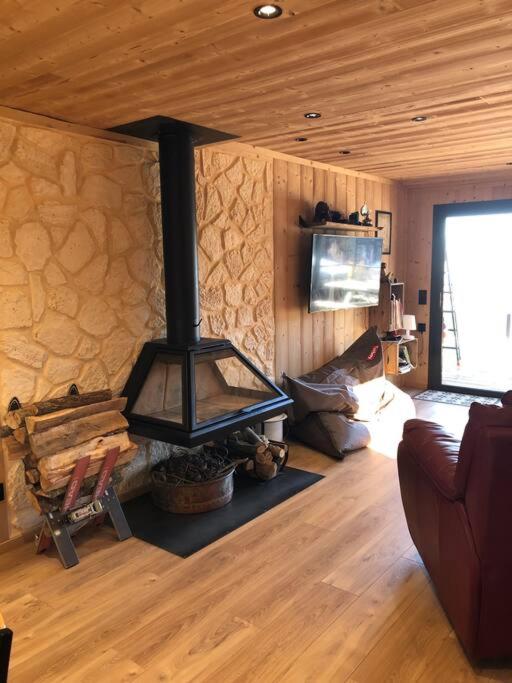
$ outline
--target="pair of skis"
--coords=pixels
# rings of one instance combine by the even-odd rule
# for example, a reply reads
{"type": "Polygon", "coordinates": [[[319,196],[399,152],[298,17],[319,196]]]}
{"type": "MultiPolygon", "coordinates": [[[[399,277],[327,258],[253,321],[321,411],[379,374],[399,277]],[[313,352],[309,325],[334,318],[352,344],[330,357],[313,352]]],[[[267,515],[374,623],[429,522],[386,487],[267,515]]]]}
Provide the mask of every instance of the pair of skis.
{"type": "Polygon", "coordinates": [[[90,502],[84,505],[77,505],[81,488],[90,462],[90,456],[85,456],[77,460],[66,490],[60,509],[56,511],[45,513],[43,525],[40,533],[37,537],[36,553],[44,552],[54,542],[63,566],[68,569],[80,562],[71,537],[81,528],[93,521],[97,524],[101,524],[108,513],[110,517],[114,528],[120,541],[126,540],[132,535],[114,488],[109,486],[110,478],[117,462],[120,451],[118,447],[107,451],[90,502]]]}

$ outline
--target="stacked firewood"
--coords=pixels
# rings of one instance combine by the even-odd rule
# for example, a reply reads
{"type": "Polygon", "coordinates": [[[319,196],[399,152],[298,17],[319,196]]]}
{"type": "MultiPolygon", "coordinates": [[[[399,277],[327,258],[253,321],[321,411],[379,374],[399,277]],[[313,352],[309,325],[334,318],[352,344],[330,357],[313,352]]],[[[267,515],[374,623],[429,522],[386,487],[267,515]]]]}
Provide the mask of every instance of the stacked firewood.
{"type": "Polygon", "coordinates": [[[259,435],[249,427],[233,433],[228,437],[227,444],[230,457],[237,460],[241,460],[240,466],[248,475],[264,480],[269,480],[275,477],[284,464],[287,458],[288,446],[284,442],[271,441],[263,435],[259,435]]]}
{"type": "Polygon", "coordinates": [[[35,508],[41,513],[58,506],[58,500],[64,493],[78,459],[86,455],[90,458],[85,480],[84,490],[93,487],[108,450],[120,448],[116,467],[129,463],[137,453],[137,447],[130,440],[127,432],[128,422],[121,413],[126,405],[126,398],[113,398],[110,390],[96,392],[47,400],[27,405],[7,413],[1,433],[3,450],[8,459],[13,460],[21,458],[24,464],[28,495],[35,508]]]}

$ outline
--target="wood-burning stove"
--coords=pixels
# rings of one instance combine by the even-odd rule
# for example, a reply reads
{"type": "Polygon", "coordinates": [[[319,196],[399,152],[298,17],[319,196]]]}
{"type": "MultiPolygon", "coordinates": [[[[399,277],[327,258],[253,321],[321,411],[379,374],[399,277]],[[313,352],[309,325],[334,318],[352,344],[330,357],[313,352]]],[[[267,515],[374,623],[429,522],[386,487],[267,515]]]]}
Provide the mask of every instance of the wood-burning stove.
{"type": "Polygon", "coordinates": [[[167,338],[145,344],[124,389],[124,393],[128,398],[126,413],[132,433],[179,445],[192,446],[223,437],[233,431],[262,421],[281,412],[292,403],[291,399],[228,340],[200,338],[200,322],[195,194],[194,146],[231,139],[235,136],[161,116],[115,127],[114,131],[159,142],[164,266],[166,301],[167,338]]]}

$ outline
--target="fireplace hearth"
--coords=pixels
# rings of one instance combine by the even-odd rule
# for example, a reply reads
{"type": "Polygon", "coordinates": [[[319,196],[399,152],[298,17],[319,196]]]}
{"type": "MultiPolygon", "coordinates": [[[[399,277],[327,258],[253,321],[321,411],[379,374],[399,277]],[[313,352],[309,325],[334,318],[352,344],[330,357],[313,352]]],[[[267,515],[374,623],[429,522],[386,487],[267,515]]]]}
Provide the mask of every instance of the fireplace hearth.
{"type": "Polygon", "coordinates": [[[145,344],[122,393],[128,397],[126,412],[133,433],[177,445],[193,446],[224,437],[234,431],[260,422],[280,413],[292,403],[291,399],[228,340],[200,338],[200,324],[195,197],[194,147],[230,139],[232,135],[169,118],[158,116],[117,127],[116,132],[159,141],[164,266],[166,299],[167,338],[145,344]]]}

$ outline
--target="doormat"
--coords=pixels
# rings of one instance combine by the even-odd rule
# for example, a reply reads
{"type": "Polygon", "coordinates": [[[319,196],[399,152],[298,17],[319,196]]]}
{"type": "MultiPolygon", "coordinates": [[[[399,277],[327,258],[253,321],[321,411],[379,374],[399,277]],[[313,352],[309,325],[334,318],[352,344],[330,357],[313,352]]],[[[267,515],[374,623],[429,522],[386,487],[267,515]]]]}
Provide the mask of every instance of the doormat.
{"type": "Polygon", "coordinates": [[[275,478],[267,482],[263,482],[241,475],[236,475],[233,499],[228,505],[217,510],[195,514],[178,514],[166,512],[155,506],[149,493],[128,501],[123,507],[128,523],[135,537],[184,558],[189,556],[243,525],[324,478],[322,475],[286,466],[275,478]]]}
{"type": "Polygon", "coordinates": [[[469,407],[474,401],[485,405],[501,405],[501,400],[497,398],[479,396],[467,394],[462,394],[451,392],[432,390],[427,390],[413,397],[414,399],[451,404],[469,407]]]}

